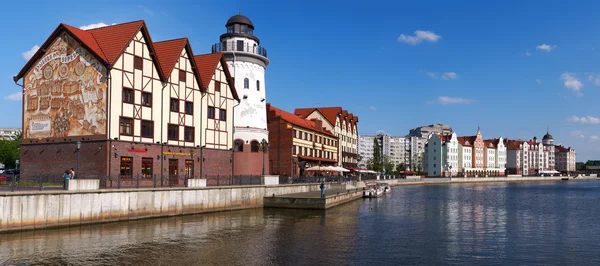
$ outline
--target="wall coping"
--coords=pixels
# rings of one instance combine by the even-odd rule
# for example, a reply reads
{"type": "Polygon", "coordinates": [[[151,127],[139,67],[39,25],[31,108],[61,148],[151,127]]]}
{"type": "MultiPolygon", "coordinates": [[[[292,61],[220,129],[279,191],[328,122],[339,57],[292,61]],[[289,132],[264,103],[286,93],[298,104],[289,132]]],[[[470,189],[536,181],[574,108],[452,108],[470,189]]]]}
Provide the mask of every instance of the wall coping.
{"type": "Polygon", "coordinates": [[[0,197],[20,196],[39,195],[53,195],[72,194],[115,193],[142,192],[176,191],[195,190],[218,190],[240,188],[259,188],[288,187],[304,186],[309,185],[314,185],[319,183],[304,183],[302,184],[293,184],[271,185],[256,185],[234,186],[220,186],[198,187],[177,187],[137,188],[108,189],[92,190],[69,191],[65,190],[55,190],[33,191],[0,192],[0,197]]]}

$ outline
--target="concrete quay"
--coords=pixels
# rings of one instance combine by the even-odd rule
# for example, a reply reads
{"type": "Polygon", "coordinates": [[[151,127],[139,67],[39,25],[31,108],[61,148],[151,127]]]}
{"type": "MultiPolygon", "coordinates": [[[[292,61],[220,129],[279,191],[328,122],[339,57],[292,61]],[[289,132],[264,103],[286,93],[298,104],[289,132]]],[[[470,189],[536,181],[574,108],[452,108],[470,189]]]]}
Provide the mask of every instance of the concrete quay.
{"type": "Polygon", "coordinates": [[[131,220],[158,217],[164,217],[220,211],[236,210],[263,207],[263,199],[267,196],[315,191],[319,191],[319,184],[299,184],[301,185],[249,186],[179,188],[107,189],[103,190],[55,191],[25,191],[0,193],[0,232],[4,232],[83,225],[88,224],[131,220]]]}
{"type": "Polygon", "coordinates": [[[362,197],[362,188],[353,188],[351,189],[335,189],[325,190],[325,197],[321,198],[321,191],[315,191],[289,194],[267,197],[263,200],[265,208],[278,208],[301,209],[308,209],[325,210],[362,197]]]}

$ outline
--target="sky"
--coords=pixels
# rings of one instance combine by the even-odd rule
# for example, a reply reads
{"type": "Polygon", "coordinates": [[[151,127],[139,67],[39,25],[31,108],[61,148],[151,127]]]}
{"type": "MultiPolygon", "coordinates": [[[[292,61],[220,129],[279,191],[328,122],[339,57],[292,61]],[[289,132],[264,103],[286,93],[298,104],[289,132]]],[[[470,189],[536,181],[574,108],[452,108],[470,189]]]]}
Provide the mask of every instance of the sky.
{"type": "Polygon", "coordinates": [[[255,26],[255,34],[267,50],[271,62],[266,71],[267,102],[292,113],[295,108],[321,106],[341,106],[359,117],[359,134],[372,134],[380,129],[392,135],[407,135],[410,128],[437,123],[450,124],[459,136],[474,135],[479,127],[484,138],[501,137],[519,139],[541,138],[548,128],[557,143],[573,147],[577,152],[577,160],[600,159],[600,109],[596,103],[600,96],[600,18],[595,11],[600,9],[600,1],[342,1],[335,0],[321,1],[144,1],[103,1],[32,1],[24,8],[19,0],[3,3],[0,19],[5,26],[0,67],[0,110],[3,114],[0,127],[21,127],[21,90],[12,80],[35,50],[61,22],[79,27],[102,23],[106,25],[144,19],[153,41],[188,37],[196,54],[210,53],[211,45],[217,42],[228,18],[240,12],[250,18],[255,26]]]}

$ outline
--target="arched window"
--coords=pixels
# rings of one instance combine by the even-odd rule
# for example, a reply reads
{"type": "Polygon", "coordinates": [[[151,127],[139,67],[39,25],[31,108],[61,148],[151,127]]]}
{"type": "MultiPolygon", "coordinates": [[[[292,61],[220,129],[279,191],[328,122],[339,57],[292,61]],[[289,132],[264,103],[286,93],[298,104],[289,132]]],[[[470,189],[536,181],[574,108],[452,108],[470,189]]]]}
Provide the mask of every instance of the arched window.
{"type": "Polygon", "coordinates": [[[260,81],[258,80],[257,79],[256,84],[257,91],[260,91],[260,81]]]}
{"type": "Polygon", "coordinates": [[[252,141],[251,144],[251,152],[259,152],[259,142],[257,141],[252,141]]]}
{"type": "Polygon", "coordinates": [[[244,89],[249,89],[249,80],[250,79],[246,78],[244,80],[244,89]]]}
{"type": "Polygon", "coordinates": [[[243,152],[243,147],[244,143],[243,140],[238,140],[240,139],[236,140],[235,139],[234,146],[234,151],[239,152],[243,152]]]}

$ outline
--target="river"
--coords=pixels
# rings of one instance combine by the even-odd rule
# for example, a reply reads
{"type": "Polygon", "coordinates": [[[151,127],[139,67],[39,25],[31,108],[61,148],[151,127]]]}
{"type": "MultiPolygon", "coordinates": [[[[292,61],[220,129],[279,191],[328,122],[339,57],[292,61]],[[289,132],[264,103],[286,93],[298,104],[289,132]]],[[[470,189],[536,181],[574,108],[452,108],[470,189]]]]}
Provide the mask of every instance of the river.
{"type": "Polygon", "coordinates": [[[571,265],[600,265],[599,221],[600,181],[574,181],[422,185],[393,187],[391,194],[379,199],[362,199],[325,211],[257,209],[175,217],[6,234],[0,234],[0,264],[35,265],[307,265],[571,265]]]}

